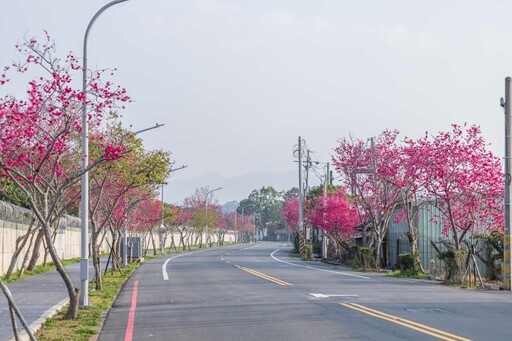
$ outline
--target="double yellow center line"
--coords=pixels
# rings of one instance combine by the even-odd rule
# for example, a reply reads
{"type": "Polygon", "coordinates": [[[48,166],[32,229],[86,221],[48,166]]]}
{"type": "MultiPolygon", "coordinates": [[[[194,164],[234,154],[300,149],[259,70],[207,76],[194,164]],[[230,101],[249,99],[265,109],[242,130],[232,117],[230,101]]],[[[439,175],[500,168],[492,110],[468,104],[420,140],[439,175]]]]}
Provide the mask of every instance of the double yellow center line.
{"type": "Polygon", "coordinates": [[[412,329],[422,333],[427,334],[440,339],[450,341],[472,341],[466,338],[455,335],[424,325],[408,320],[381,312],[355,303],[340,303],[341,305],[346,307],[366,314],[375,317],[412,329]]]}
{"type": "Polygon", "coordinates": [[[238,269],[249,273],[269,281],[278,284],[282,286],[291,286],[292,284],[281,280],[262,273],[252,269],[236,265],[238,269]]]}

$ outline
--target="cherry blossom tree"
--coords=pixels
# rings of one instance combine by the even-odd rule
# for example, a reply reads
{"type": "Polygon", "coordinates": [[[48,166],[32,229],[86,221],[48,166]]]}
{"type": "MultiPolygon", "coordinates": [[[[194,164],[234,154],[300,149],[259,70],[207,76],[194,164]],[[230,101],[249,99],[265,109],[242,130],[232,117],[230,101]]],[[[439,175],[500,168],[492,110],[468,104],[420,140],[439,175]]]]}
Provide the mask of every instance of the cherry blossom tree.
{"type": "Polygon", "coordinates": [[[218,217],[218,204],[212,196],[208,196],[209,188],[207,187],[203,187],[201,188],[197,188],[191,196],[184,199],[184,207],[191,212],[192,216],[190,220],[194,228],[196,237],[195,244],[201,248],[203,245],[202,235],[205,233],[208,241],[210,236],[213,232],[213,227],[218,217]]]}
{"type": "Polygon", "coordinates": [[[368,242],[374,246],[374,259],[377,266],[382,265],[382,243],[386,239],[392,217],[401,200],[400,188],[396,186],[396,173],[392,166],[398,162],[396,155],[398,130],[392,131],[386,130],[378,136],[374,145],[368,146],[366,141],[343,138],[339,140],[339,146],[335,149],[336,155],[332,158],[336,169],[343,177],[344,186],[350,190],[355,199],[355,203],[363,223],[363,233],[366,233],[366,222],[369,223],[371,234],[368,242]]]}
{"type": "Polygon", "coordinates": [[[385,165],[395,172],[393,183],[400,191],[401,202],[397,210],[396,223],[405,222],[408,228],[407,235],[409,243],[409,251],[412,258],[414,269],[424,272],[420,259],[418,244],[419,233],[416,222],[418,221],[421,210],[426,208],[428,203],[428,198],[425,191],[424,180],[421,176],[423,169],[418,160],[421,160],[421,150],[417,149],[413,143],[407,143],[409,140],[406,139],[406,144],[399,147],[391,160],[395,161],[385,165]]]}
{"type": "Polygon", "coordinates": [[[287,200],[284,205],[283,210],[283,215],[288,227],[294,234],[299,232],[299,199],[294,197],[293,199],[287,200]]]}
{"type": "Polygon", "coordinates": [[[224,244],[224,239],[230,225],[232,225],[234,221],[234,216],[234,214],[224,214],[222,211],[220,206],[216,206],[218,207],[216,211],[217,215],[217,218],[215,222],[214,229],[214,233],[217,237],[217,245],[220,246],[224,244]],[[233,219],[229,220],[231,216],[233,219]]]}
{"type": "Polygon", "coordinates": [[[323,197],[318,197],[315,202],[311,210],[307,212],[308,219],[311,224],[322,229],[335,246],[339,258],[342,258],[342,251],[350,252],[352,244],[351,239],[352,235],[355,231],[355,227],[359,224],[359,219],[356,208],[350,202],[345,190],[339,189],[330,195],[323,197]]]}
{"type": "Polygon", "coordinates": [[[435,222],[439,223],[442,227],[442,232],[451,242],[448,247],[455,250],[455,259],[448,257],[445,261],[450,262],[452,273],[449,279],[460,280],[464,257],[460,253],[464,242],[474,232],[484,233],[502,229],[503,225],[503,198],[504,188],[501,161],[490,152],[478,126],[466,124],[462,126],[453,124],[451,131],[439,133],[433,136],[427,133],[417,141],[408,141],[409,146],[419,151],[415,160],[422,168],[421,179],[430,202],[435,208],[433,213],[435,222]]]}
{"type": "Polygon", "coordinates": [[[157,200],[157,203],[153,203],[158,208],[152,207],[145,219],[140,219],[143,215],[143,213],[136,215],[136,211],[139,209],[140,205],[148,200],[153,200],[157,195],[155,189],[148,186],[142,187],[134,187],[124,193],[118,201],[114,211],[108,216],[106,226],[111,236],[111,240],[112,272],[120,268],[121,254],[121,237],[125,232],[132,237],[134,233],[138,233],[143,231],[147,228],[153,228],[157,225],[146,225],[150,222],[160,222],[161,202],[157,200]]]}
{"type": "MultiPolygon", "coordinates": [[[[95,273],[96,290],[101,290],[101,266],[99,250],[99,240],[100,234],[105,232],[105,227],[109,221],[109,217],[113,214],[119,202],[127,192],[135,188],[148,187],[154,191],[157,185],[163,182],[169,174],[171,165],[170,154],[161,150],[151,151],[146,151],[142,144],[142,140],[132,133],[122,129],[118,123],[109,128],[108,134],[102,141],[111,140],[115,141],[120,140],[124,141],[125,150],[120,158],[107,163],[103,163],[92,172],[90,178],[91,205],[89,205],[91,228],[91,236],[92,256],[95,273]]],[[[98,145],[92,145],[91,154],[93,155],[101,150],[98,145]]]]}
{"type": "MultiPolygon", "coordinates": [[[[170,213],[166,221],[172,227],[179,233],[180,237],[180,242],[179,247],[180,245],[183,251],[186,251],[186,246],[191,230],[186,224],[191,220],[192,216],[191,212],[183,209],[181,206],[174,205],[170,205],[169,208],[170,213]]],[[[187,244],[190,250],[190,243],[187,244]]]]}
{"type": "Polygon", "coordinates": [[[300,226],[299,225],[299,198],[293,198],[286,201],[283,206],[282,213],[288,229],[292,231],[293,235],[294,246],[295,250],[300,250],[300,245],[301,231],[299,231],[300,226]]]}
{"type": "Polygon", "coordinates": [[[489,151],[478,126],[461,126],[454,124],[451,131],[432,135],[427,132],[423,137],[417,140],[405,138],[401,144],[397,143],[398,131],[385,131],[379,135],[376,142],[369,147],[365,141],[342,139],[336,149],[335,164],[337,169],[344,177],[345,186],[350,189],[362,219],[367,219],[370,223],[376,262],[380,253],[379,248],[387,234],[390,220],[394,216],[398,221],[405,220],[408,226],[408,237],[416,265],[420,267],[417,244],[418,234],[415,224],[420,210],[432,207],[433,220],[442,226],[442,232],[446,237],[443,242],[449,252],[459,255],[457,260],[450,257],[444,261],[449,263],[455,278],[460,277],[464,256],[463,245],[474,232],[483,233],[494,233],[503,227],[502,201],[504,186],[500,160],[489,151]]]}
{"type": "MultiPolygon", "coordinates": [[[[135,232],[139,236],[148,234],[152,236],[154,230],[161,224],[162,212],[163,209],[162,202],[153,196],[149,195],[147,196],[143,196],[128,220],[127,225],[127,230],[131,238],[135,232]]],[[[131,250],[133,250],[133,238],[130,239],[131,243],[131,250]]],[[[149,193],[155,194],[154,189],[149,193]]],[[[131,260],[132,254],[130,254],[130,262],[131,260]]],[[[153,251],[156,253],[155,246],[153,251]]],[[[165,237],[163,242],[165,246],[165,237]]]]}
{"type": "MultiPolygon", "coordinates": [[[[18,61],[5,68],[0,78],[0,86],[10,85],[10,73],[26,74],[30,73],[35,75],[28,83],[26,97],[22,99],[12,94],[6,95],[0,99],[0,175],[9,179],[24,193],[30,207],[41,226],[49,253],[65,284],[70,300],[70,306],[66,317],[73,320],[77,317],[79,293],[61,262],[52,241],[51,228],[58,218],[58,211],[68,190],[79,181],[82,174],[80,167],[79,138],[82,131],[81,122],[81,111],[83,104],[87,105],[91,132],[99,132],[101,128],[101,123],[111,110],[121,109],[123,103],[129,101],[125,90],[104,79],[110,72],[103,70],[91,72],[88,81],[89,93],[86,101],[83,91],[73,87],[73,79],[81,69],[75,54],[69,53],[64,60],[55,57],[55,47],[47,34],[46,40],[40,43],[35,38],[28,38],[16,46],[21,57],[18,61]]],[[[91,160],[88,170],[92,169],[103,161],[116,159],[125,148],[121,145],[104,144],[102,154],[97,158],[91,160]]],[[[102,135],[93,133],[90,137],[102,135]]]]}

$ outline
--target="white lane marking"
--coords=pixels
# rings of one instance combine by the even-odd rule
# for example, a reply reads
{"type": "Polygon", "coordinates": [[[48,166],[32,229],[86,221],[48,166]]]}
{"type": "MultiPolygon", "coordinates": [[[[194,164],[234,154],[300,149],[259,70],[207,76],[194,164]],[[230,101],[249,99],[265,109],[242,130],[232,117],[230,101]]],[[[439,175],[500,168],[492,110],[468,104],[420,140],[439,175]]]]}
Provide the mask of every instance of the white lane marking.
{"type": "Polygon", "coordinates": [[[256,245],[244,248],[239,250],[240,251],[247,250],[257,247],[264,245],[265,244],[256,244],[256,245]]]}
{"type": "Polygon", "coordinates": [[[343,295],[339,294],[333,295],[328,295],[320,293],[310,293],[310,295],[316,298],[322,298],[339,297],[356,297],[360,296],[356,294],[350,295],[349,294],[343,295]]]}
{"type": "Polygon", "coordinates": [[[168,273],[167,275],[166,267],[169,261],[176,258],[187,255],[203,252],[211,250],[209,249],[205,249],[205,250],[183,253],[167,259],[162,266],[162,270],[163,280],[169,280],[168,273]]]}
{"type": "Polygon", "coordinates": [[[281,249],[278,249],[273,252],[272,252],[270,256],[275,260],[279,262],[287,264],[293,266],[307,268],[313,270],[320,271],[337,274],[341,275],[354,277],[364,279],[371,279],[368,277],[363,276],[337,271],[336,271],[321,269],[309,266],[301,265],[288,262],[279,259],[274,256],[275,253],[281,249]]]}

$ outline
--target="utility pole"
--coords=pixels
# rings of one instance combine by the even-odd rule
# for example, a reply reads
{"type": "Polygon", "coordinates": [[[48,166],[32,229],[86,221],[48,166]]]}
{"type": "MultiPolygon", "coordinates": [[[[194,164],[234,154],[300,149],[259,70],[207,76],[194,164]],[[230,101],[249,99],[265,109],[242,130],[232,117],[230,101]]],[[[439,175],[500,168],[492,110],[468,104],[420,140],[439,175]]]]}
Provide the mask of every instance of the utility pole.
{"type": "Polygon", "coordinates": [[[299,232],[299,244],[301,258],[304,258],[304,241],[305,233],[303,223],[303,194],[302,166],[303,168],[302,161],[302,140],[299,135],[298,142],[298,153],[299,163],[298,161],[299,169],[298,167],[299,173],[299,183],[298,192],[299,200],[299,220],[298,224],[299,232]]]}
{"type": "Polygon", "coordinates": [[[306,174],[305,177],[305,184],[304,191],[305,195],[308,191],[309,187],[309,175],[310,157],[310,151],[308,148],[307,153],[305,167],[306,174]]]}
{"type": "MultiPolygon", "coordinates": [[[[329,163],[328,161],[326,165],[326,170],[325,174],[324,183],[323,193],[324,207],[325,208],[327,196],[327,187],[330,182],[330,178],[329,163]]],[[[323,230],[322,228],[322,258],[326,259],[327,253],[327,239],[324,228],[323,230]]],[[[325,218],[325,211],[323,215],[325,218]]]]}
{"type": "Polygon", "coordinates": [[[511,81],[511,77],[506,77],[505,82],[505,100],[501,99],[501,105],[505,110],[505,180],[504,213],[504,219],[505,223],[504,230],[504,257],[503,282],[505,290],[512,290],[511,279],[511,270],[512,266],[511,251],[511,247],[510,243],[511,239],[511,224],[512,220],[511,211],[511,193],[512,187],[511,168],[512,164],[511,159],[511,103],[512,98],[511,81]]]}

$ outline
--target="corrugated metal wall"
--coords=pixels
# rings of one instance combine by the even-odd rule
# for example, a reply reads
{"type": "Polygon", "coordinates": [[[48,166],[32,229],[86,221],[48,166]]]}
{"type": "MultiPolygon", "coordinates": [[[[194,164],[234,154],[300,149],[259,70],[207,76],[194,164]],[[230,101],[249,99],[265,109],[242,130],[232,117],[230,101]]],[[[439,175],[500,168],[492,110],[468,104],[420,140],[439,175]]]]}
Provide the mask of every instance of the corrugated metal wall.
{"type": "MultiPolygon", "coordinates": [[[[438,241],[441,237],[448,238],[442,235],[442,227],[438,224],[431,221],[438,211],[434,206],[430,205],[427,207],[423,207],[420,211],[419,217],[415,222],[416,227],[419,231],[418,246],[422,265],[426,271],[435,270],[440,274],[443,270],[443,262],[437,258],[437,253],[429,241],[438,241]],[[430,268],[435,267],[435,269],[430,268]]],[[[408,228],[405,222],[396,223],[395,219],[391,219],[390,229],[388,235],[388,265],[393,268],[396,264],[398,254],[410,251],[409,242],[407,236],[408,228]]],[[[484,275],[487,267],[477,259],[477,262],[482,275],[484,275]]],[[[453,236],[450,233],[449,237],[453,236]]]]}

